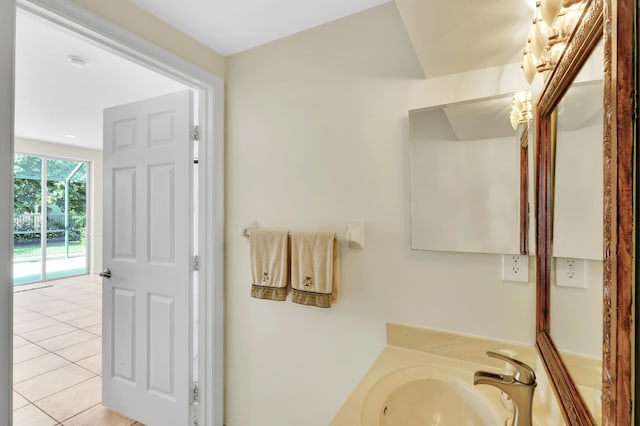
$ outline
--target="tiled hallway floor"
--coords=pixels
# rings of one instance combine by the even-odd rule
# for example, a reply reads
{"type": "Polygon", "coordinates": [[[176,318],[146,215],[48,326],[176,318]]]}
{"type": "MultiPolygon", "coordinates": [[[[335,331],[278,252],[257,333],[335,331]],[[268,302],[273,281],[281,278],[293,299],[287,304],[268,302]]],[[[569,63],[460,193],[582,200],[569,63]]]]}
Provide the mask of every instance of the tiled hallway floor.
{"type": "Polygon", "coordinates": [[[13,412],[14,426],[123,426],[140,425],[134,421],[109,411],[101,405],[101,282],[98,276],[82,276],[66,279],[16,287],[14,294],[14,373],[13,412]]]}

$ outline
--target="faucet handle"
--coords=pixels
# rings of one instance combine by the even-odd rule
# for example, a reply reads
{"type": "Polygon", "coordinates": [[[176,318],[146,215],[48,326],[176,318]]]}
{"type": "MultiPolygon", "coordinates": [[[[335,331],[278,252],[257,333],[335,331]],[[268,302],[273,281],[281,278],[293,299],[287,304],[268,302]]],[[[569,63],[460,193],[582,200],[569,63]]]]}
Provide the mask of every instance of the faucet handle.
{"type": "Polygon", "coordinates": [[[519,382],[526,385],[530,385],[536,383],[536,377],[534,371],[531,367],[524,363],[515,359],[500,353],[491,351],[487,351],[487,356],[495,358],[500,359],[513,365],[516,371],[514,375],[514,379],[519,382]]]}

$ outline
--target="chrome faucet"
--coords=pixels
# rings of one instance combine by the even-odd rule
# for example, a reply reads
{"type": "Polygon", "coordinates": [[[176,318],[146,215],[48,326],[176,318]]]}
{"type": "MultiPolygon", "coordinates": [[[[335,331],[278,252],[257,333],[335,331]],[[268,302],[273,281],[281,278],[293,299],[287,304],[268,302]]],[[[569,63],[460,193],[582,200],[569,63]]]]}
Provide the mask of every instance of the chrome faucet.
{"type": "Polygon", "coordinates": [[[474,385],[482,384],[486,384],[494,386],[506,393],[513,400],[514,412],[512,426],[532,426],[532,406],[533,396],[536,385],[536,378],[533,369],[526,364],[520,361],[499,353],[488,351],[487,356],[503,360],[513,365],[515,371],[513,375],[508,375],[498,374],[482,371],[475,372],[474,377],[474,385]]]}

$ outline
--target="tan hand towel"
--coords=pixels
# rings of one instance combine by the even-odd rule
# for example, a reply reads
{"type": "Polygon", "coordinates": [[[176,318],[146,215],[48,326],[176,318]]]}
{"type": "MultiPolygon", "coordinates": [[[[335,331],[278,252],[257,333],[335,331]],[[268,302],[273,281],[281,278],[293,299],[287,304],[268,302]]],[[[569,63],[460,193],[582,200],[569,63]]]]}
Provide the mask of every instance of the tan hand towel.
{"type": "Polygon", "coordinates": [[[293,302],[308,305],[328,308],[337,301],[340,290],[340,266],[338,241],[334,232],[297,232],[292,234],[291,241],[291,281],[293,292],[293,302]]]}
{"type": "Polygon", "coordinates": [[[251,297],[281,301],[285,301],[288,293],[288,231],[276,231],[260,229],[254,229],[250,231],[250,252],[252,275],[252,280],[251,297]]]}

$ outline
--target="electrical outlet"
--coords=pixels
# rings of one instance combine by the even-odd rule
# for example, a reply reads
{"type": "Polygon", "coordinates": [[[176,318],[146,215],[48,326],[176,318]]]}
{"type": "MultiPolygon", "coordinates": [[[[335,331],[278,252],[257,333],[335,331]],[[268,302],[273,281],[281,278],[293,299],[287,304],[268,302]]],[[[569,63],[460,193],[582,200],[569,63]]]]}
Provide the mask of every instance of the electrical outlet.
{"type": "Polygon", "coordinates": [[[503,264],[502,279],[503,281],[520,282],[529,283],[529,260],[528,256],[522,255],[503,255],[503,264]]]}
{"type": "Polygon", "coordinates": [[[585,271],[586,263],[584,259],[564,258],[555,258],[555,282],[557,286],[563,287],[586,288],[586,275],[585,271]]]}

